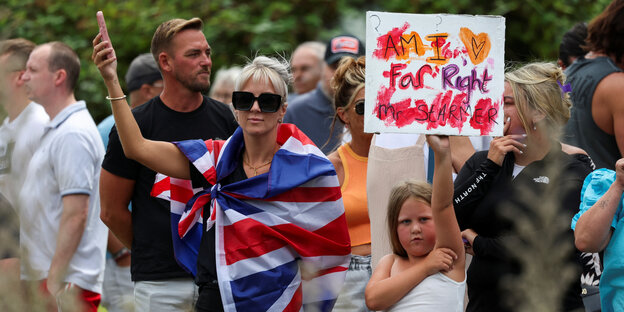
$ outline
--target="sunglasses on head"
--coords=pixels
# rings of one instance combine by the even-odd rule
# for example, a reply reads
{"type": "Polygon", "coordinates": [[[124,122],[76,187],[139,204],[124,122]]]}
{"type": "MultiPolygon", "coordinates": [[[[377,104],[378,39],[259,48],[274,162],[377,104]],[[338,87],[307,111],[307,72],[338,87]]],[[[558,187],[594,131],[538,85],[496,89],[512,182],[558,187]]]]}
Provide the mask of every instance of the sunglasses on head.
{"type": "Polygon", "coordinates": [[[364,111],[365,101],[363,100],[356,102],[354,106],[355,112],[359,115],[364,115],[364,111]]]}
{"type": "Polygon", "coordinates": [[[244,111],[248,111],[252,108],[255,101],[257,100],[259,107],[261,111],[267,113],[271,113],[275,112],[280,108],[281,104],[281,96],[276,94],[268,93],[263,93],[256,97],[250,92],[238,91],[234,91],[232,95],[232,104],[236,110],[244,111]]]}

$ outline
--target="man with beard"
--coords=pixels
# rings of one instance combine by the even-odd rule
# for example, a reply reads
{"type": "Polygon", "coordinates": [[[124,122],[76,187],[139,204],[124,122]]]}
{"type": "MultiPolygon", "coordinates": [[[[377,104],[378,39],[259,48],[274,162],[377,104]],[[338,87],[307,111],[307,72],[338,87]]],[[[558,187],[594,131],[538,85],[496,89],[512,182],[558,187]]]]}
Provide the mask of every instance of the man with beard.
{"type": "MultiPolygon", "coordinates": [[[[183,270],[175,261],[172,244],[169,202],[151,197],[150,193],[156,173],[140,164],[125,157],[116,129],[112,128],[108,148],[102,167],[101,178],[101,218],[111,230],[127,247],[131,247],[132,258],[131,271],[132,279],[135,283],[135,307],[137,311],[191,311],[197,296],[197,289],[191,274],[183,270]],[[132,211],[127,210],[132,201],[132,211]]],[[[199,18],[189,20],[175,19],[164,22],[157,29],[151,42],[151,51],[161,71],[164,85],[160,95],[132,110],[144,137],[154,140],[175,141],[190,139],[227,139],[238,126],[228,106],[201,95],[210,87],[211,59],[211,49],[202,31],[203,23],[199,18]]]]}

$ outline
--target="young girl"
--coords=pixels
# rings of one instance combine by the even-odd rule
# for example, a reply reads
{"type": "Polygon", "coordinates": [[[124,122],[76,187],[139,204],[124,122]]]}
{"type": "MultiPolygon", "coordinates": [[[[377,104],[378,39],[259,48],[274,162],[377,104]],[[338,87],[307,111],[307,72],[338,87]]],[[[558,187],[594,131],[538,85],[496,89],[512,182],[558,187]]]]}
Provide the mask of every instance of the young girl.
{"type": "Polygon", "coordinates": [[[435,165],[433,187],[424,182],[407,181],[395,186],[391,192],[388,208],[388,227],[394,253],[382,258],[372,275],[365,292],[367,306],[373,310],[402,311],[433,311],[437,312],[454,311],[463,311],[465,287],[465,253],[460,230],[456,220],[452,202],[453,190],[451,158],[448,137],[427,136],[427,142],[435,153],[435,165]]]}

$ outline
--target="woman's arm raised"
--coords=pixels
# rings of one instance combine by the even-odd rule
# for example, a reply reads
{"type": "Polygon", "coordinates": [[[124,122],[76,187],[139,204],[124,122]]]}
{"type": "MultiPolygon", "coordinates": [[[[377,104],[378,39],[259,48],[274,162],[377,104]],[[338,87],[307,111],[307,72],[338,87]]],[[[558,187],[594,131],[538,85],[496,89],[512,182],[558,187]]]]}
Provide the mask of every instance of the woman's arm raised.
{"type": "Polygon", "coordinates": [[[188,160],[184,155],[172,142],[154,141],[146,139],[142,136],[140,129],[129,107],[119,81],[117,73],[117,63],[113,48],[110,42],[102,41],[102,36],[100,32],[93,40],[93,50],[92,59],[100,72],[107,88],[118,133],[126,157],[137,161],[155,171],[172,177],[190,179],[188,160]]]}

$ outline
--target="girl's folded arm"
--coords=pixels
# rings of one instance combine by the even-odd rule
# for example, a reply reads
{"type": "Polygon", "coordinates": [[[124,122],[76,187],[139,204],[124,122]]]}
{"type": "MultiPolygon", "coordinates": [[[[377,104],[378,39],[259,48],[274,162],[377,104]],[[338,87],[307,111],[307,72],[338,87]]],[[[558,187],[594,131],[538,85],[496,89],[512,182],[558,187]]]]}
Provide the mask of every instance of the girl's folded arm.
{"type": "Polygon", "coordinates": [[[391,276],[391,269],[397,256],[390,254],[383,257],[375,269],[367,285],[365,292],[366,305],[369,309],[378,311],[387,309],[396,303],[401,299],[413,288],[425,279],[429,275],[424,265],[415,265],[395,276],[391,276]]]}

